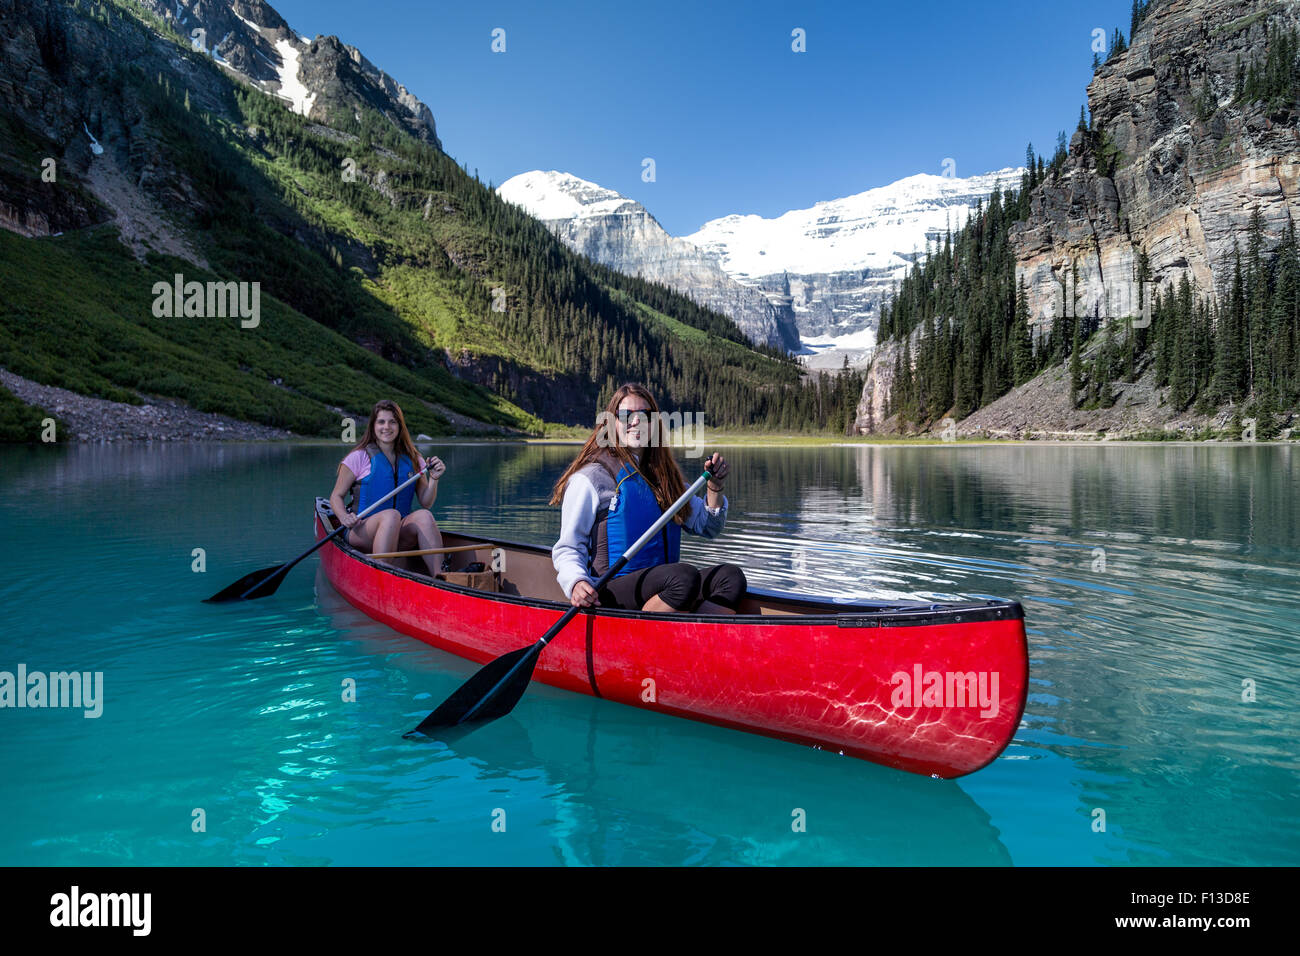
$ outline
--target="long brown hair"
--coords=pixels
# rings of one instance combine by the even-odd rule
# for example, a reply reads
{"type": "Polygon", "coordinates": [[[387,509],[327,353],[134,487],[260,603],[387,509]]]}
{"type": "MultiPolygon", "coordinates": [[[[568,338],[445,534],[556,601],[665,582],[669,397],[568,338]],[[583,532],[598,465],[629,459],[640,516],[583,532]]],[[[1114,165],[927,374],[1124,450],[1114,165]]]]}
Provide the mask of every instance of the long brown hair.
{"type": "Polygon", "coordinates": [[[400,431],[394,443],[396,451],[407,456],[413,467],[418,469],[422,459],[410,435],[400,407],[394,401],[383,399],[375,404],[370,415],[366,430],[361,440],[352,450],[366,450],[371,444],[378,445],[379,443],[376,433],[376,423],[378,415],[381,411],[389,411],[394,415],[400,431]]]}
{"type": "MultiPolygon", "coordinates": [[[[577,471],[607,454],[639,471],[651,488],[661,510],[666,510],[684,493],[686,485],[681,471],[669,449],[658,406],[650,392],[639,384],[629,383],[621,386],[615,391],[607,406],[604,421],[598,423],[577,456],[555,484],[549,505],[560,505],[569,480],[577,471]],[[642,449],[639,461],[628,447],[621,444],[612,423],[616,419],[620,404],[629,394],[643,399],[651,409],[649,445],[642,449]]],[[[686,516],[680,510],[673,518],[680,525],[686,516]]]]}

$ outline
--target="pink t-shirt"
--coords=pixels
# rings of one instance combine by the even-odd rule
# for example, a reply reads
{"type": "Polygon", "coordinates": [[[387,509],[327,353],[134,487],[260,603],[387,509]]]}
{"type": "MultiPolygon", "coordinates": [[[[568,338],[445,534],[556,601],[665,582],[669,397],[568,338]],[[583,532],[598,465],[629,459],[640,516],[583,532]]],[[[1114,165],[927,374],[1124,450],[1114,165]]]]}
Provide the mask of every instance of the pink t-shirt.
{"type": "MultiPolygon", "coordinates": [[[[343,464],[351,470],[358,482],[365,478],[370,473],[371,461],[369,454],[363,449],[355,450],[345,457],[343,464]]],[[[423,467],[425,461],[421,459],[414,463],[418,467],[423,467]]]]}
{"type": "Polygon", "coordinates": [[[342,463],[352,471],[358,482],[367,476],[370,470],[371,463],[369,454],[363,449],[357,449],[346,456],[342,463]]]}

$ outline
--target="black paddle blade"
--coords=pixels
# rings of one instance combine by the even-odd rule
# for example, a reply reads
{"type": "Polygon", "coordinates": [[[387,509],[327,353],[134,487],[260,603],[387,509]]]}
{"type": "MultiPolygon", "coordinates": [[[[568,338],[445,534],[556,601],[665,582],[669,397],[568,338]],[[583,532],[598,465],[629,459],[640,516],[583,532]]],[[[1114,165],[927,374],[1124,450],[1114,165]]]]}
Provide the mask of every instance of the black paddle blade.
{"type": "Polygon", "coordinates": [[[239,600],[244,598],[251,599],[264,597],[274,593],[284,578],[284,574],[276,574],[284,569],[285,565],[281,564],[250,573],[216,594],[206,599],[203,603],[220,603],[239,600]]]}
{"type": "Polygon", "coordinates": [[[500,656],[486,665],[468,680],[413,730],[403,735],[407,740],[416,736],[434,736],[440,730],[470,723],[479,724],[503,716],[512,710],[528,686],[542,647],[536,643],[500,656]]]}

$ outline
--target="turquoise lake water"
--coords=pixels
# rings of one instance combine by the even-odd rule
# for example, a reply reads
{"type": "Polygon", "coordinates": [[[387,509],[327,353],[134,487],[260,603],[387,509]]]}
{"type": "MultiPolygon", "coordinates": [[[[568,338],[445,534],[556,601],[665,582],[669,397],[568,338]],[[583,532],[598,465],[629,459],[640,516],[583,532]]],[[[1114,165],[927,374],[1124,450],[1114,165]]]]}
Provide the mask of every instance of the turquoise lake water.
{"type": "MultiPolygon", "coordinates": [[[[295,568],[273,598],[217,607],[199,602],[247,572],[292,558],[311,544],[312,498],[330,490],[340,447],[271,445],[133,446],[0,449],[3,623],[0,670],[103,672],[103,716],[89,720],[77,709],[0,709],[0,865],[709,864],[1300,865],[1300,449],[1275,446],[1114,446],[854,447],[722,449],[733,463],[728,530],[717,541],[683,540],[686,560],[743,563],[754,585],[823,594],[920,598],[1011,597],[1024,603],[1031,653],[1031,694],[1016,740],[992,766],[956,781],[931,780],[825,752],[533,685],[514,713],[449,746],[400,737],[478,668],[372,622],[333,593],[314,556],[295,568]],[[357,701],[342,701],[343,679],[356,680],[357,701]],[[193,571],[193,549],[205,549],[206,571],[193,571]],[[792,829],[794,811],[805,811],[806,832],[792,829]]],[[[544,501],[575,447],[443,443],[430,447],[449,465],[435,513],[444,527],[551,545],[560,517],[544,501]]]]}

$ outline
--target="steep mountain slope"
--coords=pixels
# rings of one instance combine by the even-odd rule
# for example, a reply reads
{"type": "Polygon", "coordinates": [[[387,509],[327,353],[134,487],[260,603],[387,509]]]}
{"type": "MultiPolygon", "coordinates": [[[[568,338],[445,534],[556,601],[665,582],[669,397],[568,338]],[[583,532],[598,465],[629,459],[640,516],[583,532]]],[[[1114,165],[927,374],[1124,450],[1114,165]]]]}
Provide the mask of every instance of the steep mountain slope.
{"type": "Polygon", "coordinates": [[[1026,281],[1032,322],[1046,324],[1064,309],[1062,282],[1068,276],[1076,314],[1115,317],[1137,312],[1138,253],[1147,251],[1151,282],[1159,287],[1187,276],[1200,293],[1215,295],[1228,279],[1234,242],[1241,245],[1254,210],[1260,210],[1272,246],[1300,212],[1300,135],[1293,104],[1233,103],[1238,72],[1264,53],[1269,29],[1300,28],[1300,4],[1238,0],[1171,0],[1154,4],[1127,48],[1101,65],[1087,91],[1091,130],[1075,132],[1059,180],[1041,185],[1032,197],[1030,218],[1012,234],[1018,277],[1026,281]]]}
{"type": "Polygon", "coordinates": [[[234,75],[256,87],[284,99],[296,113],[327,124],[365,108],[377,112],[424,141],[441,148],[431,110],[392,77],[369,62],[357,48],[341,43],[337,37],[318,37],[313,41],[298,35],[270,5],[259,0],[138,0],[139,4],[189,39],[194,48],[206,53],[234,75]]]}
{"type": "Polygon", "coordinates": [[[499,186],[499,193],[545,222],[569,247],[619,271],[655,279],[728,316],[754,339],[794,350],[809,342],[821,347],[840,345],[831,364],[837,368],[845,350],[852,356],[871,349],[880,299],[928,244],[964,224],[970,212],[998,186],[1018,182],[1022,169],[1006,169],[967,179],[919,174],[885,186],[767,219],[754,215],[734,215],[707,222],[698,232],[682,238],[671,237],[642,205],[611,190],[567,173],[537,170],[517,175],[499,186]]]}
{"type": "Polygon", "coordinates": [[[888,333],[868,372],[855,426],[862,432],[930,427],[943,420],[954,434],[1052,432],[1087,434],[1240,434],[1252,418],[1260,438],[1281,434],[1300,405],[1300,248],[1293,228],[1300,209],[1300,3],[1238,0],[1157,0],[1135,3],[1132,43],[1116,42],[1088,88],[1088,111],[1065,146],[967,230],[929,268],[913,270],[881,320],[888,333]]]}
{"type": "Polygon", "coordinates": [[[642,205],[608,189],[564,172],[534,170],[510,178],[498,187],[498,194],[544,222],[569,248],[617,271],[662,283],[686,295],[703,306],[731,317],[742,331],[757,342],[793,350],[799,348],[799,336],[788,301],[782,301],[730,279],[714,259],[689,242],[670,236],[642,205]]]}
{"type": "MultiPolygon", "coordinates": [[[[543,420],[587,423],[601,394],[622,380],[646,380],[668,406],[707,411],[713,423],[751,424],[797,398],[799,369],[770,350],[755,349],[731,321],[657,285],[595,266],[566,249],[544,226],[502,201],[443,153],[417,108],[405,118],[359,58],[348,82],[316,82],[306,64],[332,44],[321,38],[300,53],[298,112],[275,91],[253,86],[134,0],[106,3],[0,0],[0,225],[0,366],[39,382],[120,401],[142,402],[149,393],[182,398],[205,409],[309,434],[337,434],[340,410],[355,414],[386,394],[413,405],[413,425],[434,435],[463,415],[495,427],[539,432],[543,420]],[[155,286],[180,274],[186,282],[230,282],[261,294],[261,321],[252,328],[223,314],[159,315],[155,286]]],[[[246,61],[265,54],[258,38],[282,49],[300,42],[267,5],[234,1],[231,13],[248,20],[246,61]]],[[[221,29],[218,4],[193,3],[180,12],[221,29]]],[[[236,41],[216,36],[224,60],[236,41]]]]}

